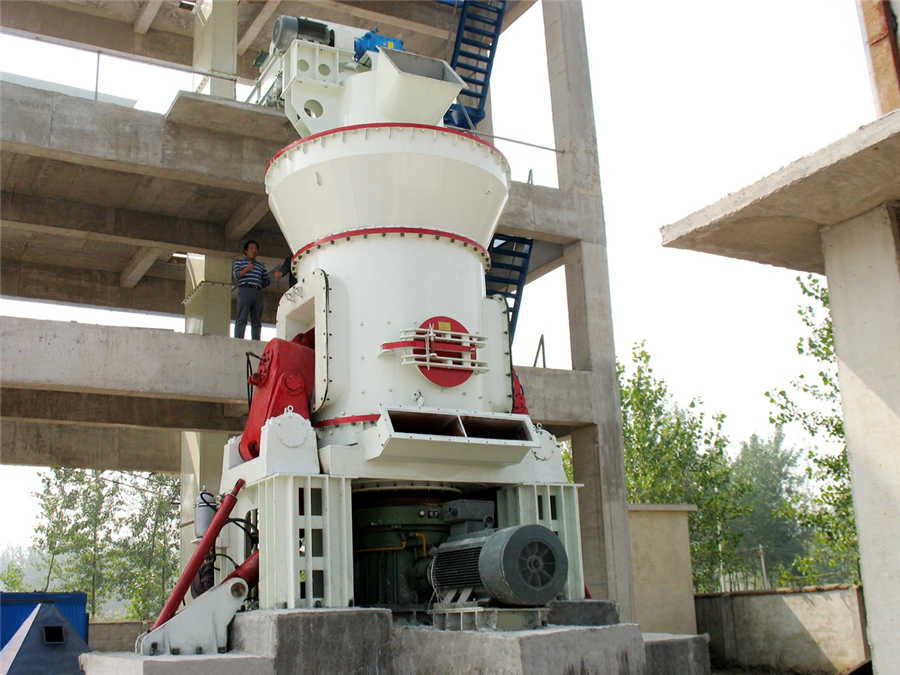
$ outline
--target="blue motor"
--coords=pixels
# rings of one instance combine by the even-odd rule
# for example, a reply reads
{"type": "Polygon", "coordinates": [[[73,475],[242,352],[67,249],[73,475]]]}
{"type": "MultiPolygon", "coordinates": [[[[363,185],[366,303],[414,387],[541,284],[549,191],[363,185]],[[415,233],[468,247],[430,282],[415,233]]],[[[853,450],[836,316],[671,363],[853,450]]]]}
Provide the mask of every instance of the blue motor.
{"type": "Polygon", "coordinates": [[[390,49],[401,51],[404,49],[403,40],[379,34],[377,28],[366,33],[361,37],[354,40],[354,58],[358,61],[363,57],[366,52],[373,51],[377,51],[379,47],[384,47],[390,49]]]}

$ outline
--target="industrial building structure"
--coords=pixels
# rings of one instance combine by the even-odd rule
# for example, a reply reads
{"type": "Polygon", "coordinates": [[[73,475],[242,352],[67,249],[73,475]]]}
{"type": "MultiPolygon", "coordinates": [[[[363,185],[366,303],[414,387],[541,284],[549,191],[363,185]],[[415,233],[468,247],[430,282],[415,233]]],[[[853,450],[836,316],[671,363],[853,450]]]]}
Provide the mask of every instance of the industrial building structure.
{"type": "MultiPolygon", "coordinates": [[[[8,82],[0,90],[3,186],[2,291],[5,296],[185,315],[186,333],[7,318],[2,329],[2,459],[3,463],[182,472],[183,563],[193,554],[193,506],[202,486],[219,486],[225,442],[245,426],[245,351],[262,352],[263,345],[229,339],[232,260],[244,237],[258,240],[269,265],[292,253],[271,214],[262,181],[268,161],[297,136],[283,113],[235,100],[237,81],[255,81],[260,53],[266,51],[277,14],[308,17],[327,23],[374,28],[402,40],[407,51],[447,59],[456,37],[461,2],[323,2],[207,0],[196,3],[150,0],[144,3],[94,2],[19,2],[0,5],[0,24],[6,32],[93,47],[100,52],[189,67],[203,77],[195,93],[180,92],[164,116],[8,82]]],[[[571,438],[579,500],[584,582],[594,596],[616,601],[623,620],[632,620],[634,609],[619,409],[596,140],[580,1],[543,3],[559,189],[512,182],[496,232],[533,240],[528,280],[565,265],[573,366],[571,371],[519,368],[532,419],[554,434],[571,438]]],[[[505,3],[505,28],[534,3],[516,0],[505,3]]],[[[491,133],[488,99],[471,110],[485,115],[478,132],[491,133]]],[[[272,322],[278,296],[269,294],[266,321],[272,322]]]]}
{"type": "Polygon", "coordinates": [[[875,100],[881,117],[850,135],[685,218],[662,229],[663,245],[738,258],[827,276],[857,531],[869,645],[876,674],[900,673],[900,579],[897,562],[900,533],[900,58],[897,1],[860,0],[859,6],[875,100]]]}

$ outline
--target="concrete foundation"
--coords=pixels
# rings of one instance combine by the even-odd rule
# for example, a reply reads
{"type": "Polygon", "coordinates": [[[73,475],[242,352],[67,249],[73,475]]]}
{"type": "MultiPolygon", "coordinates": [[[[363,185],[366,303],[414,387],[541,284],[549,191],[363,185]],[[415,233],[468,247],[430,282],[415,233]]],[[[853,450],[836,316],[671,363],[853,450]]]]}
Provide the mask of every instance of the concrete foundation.
{"type": "Polygon", "coordinates": [[[274,665],[274,672],[281,674],[296,673],[383,673],[391,670],[391,612],[385,609],[328,609],[314,610],[262,610],[237,614],[230,629],[230,648],[242,652],[251,653],[270,659],[274,665]]]}
{"type": "Polygon", "coordinates": [[[689,675],[707,675],[711,672],[709,654],[709,637],[705,635],[697,635],[693,636],[662,633],[645,633],[643,637],[644,641],[646,661],[646,675],[670,675],[674,673],[689,675]]]}
{"type": "MultiPolygon", "coordinates": [[[[521,630],[474,630],[448,631],[426,626],[403,626],[393,623],[389,609],[261,610],[237,614],[230,628],[230,652],[222,655],[192,655],[139,657],[126,652],[84,654],[81,663],[86,675],[136,675],[252,673],[287,675],[297,673],[383,673],[412,674],[471,673],[647,675],[707,675],[710,671],[706,636],[658,634],[642,635],[637,624],[548,626],[521,630]]],[[[552,614],[560,622],[582,618],[599,622],[617,619],[616,605],[603,600],[583,603],[552,603],[550,607],[532,611],[552,614]]]]}
{"type": "Polygon", "coordinates": [[[592,627],[557,627],[517,632],[486,632],[478,631],[448,632],[425,628],[399,627],[394,629],[392,665],[395,673],[428,673],[436,675],[464,672],[473,673],[515,673],[530,674],[571,673],[615,675],[643,675],[645,666],[644,648],[639,629],[636,624],[620,624],[615,626],[592,627]]]}

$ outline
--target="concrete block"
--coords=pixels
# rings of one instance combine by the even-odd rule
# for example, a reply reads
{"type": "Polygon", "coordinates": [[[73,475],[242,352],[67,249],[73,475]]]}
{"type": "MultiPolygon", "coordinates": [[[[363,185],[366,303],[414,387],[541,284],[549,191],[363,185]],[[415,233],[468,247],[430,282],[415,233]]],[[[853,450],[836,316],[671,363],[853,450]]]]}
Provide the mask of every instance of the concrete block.
{"type": "Polygon", "coordinates": [[[391,668],[391,612],[384,609],[308,609],[304,610],[261,610],[236,614],[230,630],[230,649],[256,654],[272,660],[276,672],[282,675],[297,673],[384,673],[391,668]]]}
{"type": "Polygon", "coordinates": [[[664,633],[646,633],[643,635],[646,657],[646,675],[668,675],[675,673],[682,675],[709,675],[711,671],[709,652],[709,635],[680,635],[664,633]]]}
{"type": "Polygon", "coordinates": [[[617,603],[606,600],[591,600],[577,601],[554,601],[550,603],[549,608],[548,623],[554,625],[601,626],[618,624],[620,619],[617,603]]]}
{"type": "Polygon", "coordinates": [[[89,652],[81,655],[79,663],[85,675],[245,675],[249,673],[256,675],[276,675],[272,659],[260,656],[234,652],[226,654],[206,655],[177,655],[143,656],[128,652],[113,652],[107,653],[89,652]]]}
{"type": "Polygon", "coordinates": [[[615,675],[645,675],[644,645],[637,624],[620,624],[615,626],[593,627],[557,627],[515,632],[473,631],[450,632],[420,627],[396,627],[393,632],[393,669],[395,673],[427,673],[431,675],[459,673],[525,674],[546,675],[569,673],[615,675]]]}

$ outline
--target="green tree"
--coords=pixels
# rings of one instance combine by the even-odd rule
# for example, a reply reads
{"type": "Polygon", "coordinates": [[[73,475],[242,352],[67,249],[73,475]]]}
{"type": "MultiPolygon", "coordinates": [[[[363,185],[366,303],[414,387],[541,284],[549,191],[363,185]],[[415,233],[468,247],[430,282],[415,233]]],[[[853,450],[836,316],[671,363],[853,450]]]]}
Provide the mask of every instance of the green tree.
{"type": "Polygon", "coordinates": [[[125,479],[128,486],[130,511],[124,519],[123,528],[126,538],[113,557],[118,594],[127,601],[127,614],[129,618],[144,619],[155,618],[167,599],[172,579],[177,572],[179,545],[178,514],[177,502],[180,492],[179,477],[158,473],[132,475],[125,479]]]}
{"type": "Polygon", "coordinates": [[[745,511],[740,501],[748,486],[735,479],[725,453],[727,440],[723,433],[724,415],[718,414],[708,423],[698,400],[691,400],[684,409],[673,403],[666,383],[654,375],[649,356],[642,342],[633,348],[630,369],[618,364],[619,386],[621,392],[626,482],[629,501],[633,503],[692,503],[699,508],[690,518],[690,533],[695,589],[700,592],[720,590],[722,572],[737,562],[740,536],[733,523],[745,511]]]}
{"type": "MultiPolygon", "coordinates": [[[[745,513],[735,520],[734,528],[741,533],[743,548],[763,546],[770,581],[776,579],[783,573],[790,575],[795,558],[806,552],[807,532],[802,528],[790,508],[791,504],[801,497],[801,480],[796,471],[799,458],[799,451],[783,448],[784,436],[782,430],[777,427],[772,437],[764,440],[754,434],[748,441],[742,443],[740,453],[733,465],[735,479],[750,486],[740,501],[745,508],[745,513]]],[[[758,566],[754,558],[754,569],[758,566]]]]}
{"type": "Polygon", "coordinates": [[[10,560],[5,563],[2,573],[0,571],[0,589],[9,592],[19,592],[25,590],[24,584],[25,576],[23,565],[18,561],[10,560]]]}
{"type": "Polygon", "coordinates": [[[118,543],[115,538],[119,533],[120,485],[109,472],[94,470],[53,468],[41,475],[43,490],[37,495],[41,509],[36,543],[42,547],[48,566],[45,589],[49,588],[51,580],[56,575],[54,586],[61,590],[80,590],[87,593],[89,614],[96,616],[104,601],[112,596],[115,588],[113,576],[106,573],[113,560],[118,543]]]}
{"type": "Polygon", "coordinates": [[[46,567],[46,575],[44,579],[43,591],[49,591],[55,573],[59,574],[58,559],[66,553],[69,548],[69,533],[71,526],[71,514],[77,501],[77,495],[70,484],[71,478],[76,470],[63,467],[40,473],[42,488],[40,492],[35,493],[40,509],[40,517],[35,532],[34,548],[38,551],[41,561],[46,567]]]}
{"type": "Polygon", "coordinates": [[[788,509],[802,526],[810,529],[812,537],[809,553],[797,558],[796,563],[806,583],[816,583],[841,581],[858,583],[858,542],[852,503],[849,466],[845,441],[834,345],[833,328],[829,309],[830,299],[827,285],[818,277],[809,274],[805,279],[796,278],[807,301],[797,309],[806,334],[797,341],[797,353],[816,364],[816,374],[809,378],[802,374],[793,380],[788,388],[766,393],[774,409],[770,420],[777,425],[799,424],[813,439],[840,448],[836,454],[813,449],[809,452],[807,474],[817,489],[810,499],[793,498],[788,509]]]}

